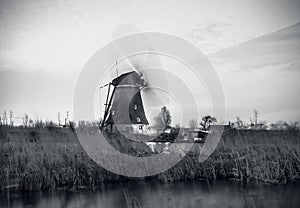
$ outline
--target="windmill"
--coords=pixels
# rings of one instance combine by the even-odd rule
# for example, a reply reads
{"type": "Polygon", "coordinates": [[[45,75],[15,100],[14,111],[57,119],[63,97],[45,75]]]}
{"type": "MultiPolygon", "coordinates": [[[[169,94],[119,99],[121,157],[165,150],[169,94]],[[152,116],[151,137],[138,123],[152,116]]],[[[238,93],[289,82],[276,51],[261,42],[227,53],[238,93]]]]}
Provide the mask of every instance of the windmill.
{"type": "Polygon", "coordinates": [[[145,60],[140,57],[128,59],[120,63],[119,68],[128,71],[124,71],[119,75],[117,68],[117,76],[108,83],[99,88],[108,87],[103,118],[100,128],[101,130],[106,129],[112,131],[116,129],[119,131],[130,132],[138,130],[139,132],[143,132],[147,131],[149,123],[148,119],[147,119],[144,106],[145,106],[148,114],[150,109],[160,109],[162,105],[166,105],[169,101],[168,97],[162,96],[157,88],[167,89],[168,85],[166,75],[163,71],[158,69],[160,64],[158,59],[148,55],[145,60]],[[146,103],[142,100],[146,98],[146,103]]]}
{"type": "Polygon", "coordinates": [[[145,81],[142,75],[135,71],[133,71],[122,74],[111,81],[108,85],[108,92],[105,105],[105,113],[104,111],[103,121],[101,125],[101,129],[110,126],[110,129],[113,130],[113,126],[117,127],[120,131],[132,131],[132,125],[138,125],[140,129],[145,125],[149,124],[145,114],[143,103],[141,95],[141,91],[146,85],[145,81]]]}

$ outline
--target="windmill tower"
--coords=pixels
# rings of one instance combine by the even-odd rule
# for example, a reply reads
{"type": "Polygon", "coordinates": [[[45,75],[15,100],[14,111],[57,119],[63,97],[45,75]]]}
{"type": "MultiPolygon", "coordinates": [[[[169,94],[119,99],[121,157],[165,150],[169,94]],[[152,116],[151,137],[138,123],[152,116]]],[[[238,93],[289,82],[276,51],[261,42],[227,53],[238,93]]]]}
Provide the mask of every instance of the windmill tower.
{"type": "Polygon", "coordinates": [[[146,85],[142,75],[135,71],[130,71],[132,72],[125,73],[112,80],[108,85],[108,92],[106,101],[105,106],[105,111],[102,124],[100,129],[110,129],[110,131],[114,131],[116,129],[121,132],[126,132],[131,133],[136,131],[137,129],[142,130],[144,126],[149,124],[145,114],[141,93],[142,88],[146,85]],[[110,93],[112,86],[113,88],[112,93],[110,93]]]}

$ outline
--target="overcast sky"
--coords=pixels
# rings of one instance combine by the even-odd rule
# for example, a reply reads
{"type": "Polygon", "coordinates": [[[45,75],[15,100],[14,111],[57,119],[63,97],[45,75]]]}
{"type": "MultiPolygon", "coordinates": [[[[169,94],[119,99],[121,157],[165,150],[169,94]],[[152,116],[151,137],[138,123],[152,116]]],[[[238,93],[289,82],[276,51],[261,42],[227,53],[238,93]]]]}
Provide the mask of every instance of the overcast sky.
{"type": "Polygon", "coordinates": [[[300,120],[299,82],[300,76],[299,66],[300,42],[300,7],[300,1],[282,0],[258,0],[246,1],[242,0],[210,1],[118,1],[65,1],[1,0],[0,7],[0,111],[7,110],[13,110],[17,116],[25,113],[56,119],[57,112],[71,111],[75,84],[80,71],[91,56],[105,44],[120,36],[143,31],[152,31],[168,33],[182,37],[196,45],[209,59],[217,71],[224,87],[227,110],[227,120],[234,119],[239,116],[248,121],[254,108],[259,111],[261,120],[273,121],[280,120],[300,120]]]}

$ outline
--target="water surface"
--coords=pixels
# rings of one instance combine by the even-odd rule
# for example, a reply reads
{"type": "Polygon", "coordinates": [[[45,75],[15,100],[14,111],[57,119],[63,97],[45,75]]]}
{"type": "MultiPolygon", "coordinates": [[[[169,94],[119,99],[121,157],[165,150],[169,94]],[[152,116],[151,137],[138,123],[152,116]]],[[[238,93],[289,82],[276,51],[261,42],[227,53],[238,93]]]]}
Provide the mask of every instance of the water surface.
{"type": "Polygon", "coordinates": [[[235,181],[220,181],[207,183],[206,181],[186,181],[182,182],[161,184],[150,182],[132,182],[107,185],[99,190],[93,191],[66,191],[62,190],[52,191],[44,191],[21,193],[16,193],[10,192],[8,197],[7,191],[2,191],[0,195],[0,207],[8,207],[19,208],[23,207],[38,208],[66,208],[70,207],[87,208],[110,208],[115,207],[119,208],[152,207],[160,207],[165,208],[170,207],[229,207],[267,207],[271,208],[282,207],[300,207],[300,184],[278,185],[270,185],[259,183],[251,183],[245,184],[235,181]]]}

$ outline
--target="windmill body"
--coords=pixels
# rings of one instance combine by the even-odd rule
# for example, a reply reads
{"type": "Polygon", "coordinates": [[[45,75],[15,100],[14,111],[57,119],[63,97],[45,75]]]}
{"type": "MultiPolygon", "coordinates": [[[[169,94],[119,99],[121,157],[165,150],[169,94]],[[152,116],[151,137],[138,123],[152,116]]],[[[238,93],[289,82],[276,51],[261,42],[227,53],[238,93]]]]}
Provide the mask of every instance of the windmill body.
{"type": "Polygon", "coordinates": [[[103,127],[112,131],[116,130],[121,132],[136,133],[141,132],[145,132],[148,124],[149,124],[145,114],[141,93],[142,88],[145,86],[145,82],[141,75],[134,71],[130,71],[132,72],[125,73],[112,80],[110,84],[113,88],[111,95],[109,97],[110,91],[110,87],[109,87],[104,118],[103,127]]]}

